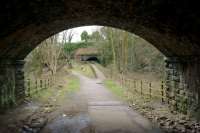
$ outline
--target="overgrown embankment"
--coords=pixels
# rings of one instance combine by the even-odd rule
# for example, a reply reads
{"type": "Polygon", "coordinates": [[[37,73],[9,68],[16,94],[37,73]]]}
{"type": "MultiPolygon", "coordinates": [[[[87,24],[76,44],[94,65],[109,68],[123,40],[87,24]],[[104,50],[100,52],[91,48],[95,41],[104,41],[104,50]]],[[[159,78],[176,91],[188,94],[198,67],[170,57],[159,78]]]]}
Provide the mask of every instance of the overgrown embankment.
{"type": "MultiPolygon", "coordinates": [[[[181,133],[179,132],[185,133],[189,133],[193,132],[198,133],[200,130],[200,126],[198,126],[199,124],[195,119],[190,117],[189,115],[185,115],[177,112],[170,112],[172,111],[168,108],[167,101],[165,95],[162,95],[162,89],[163,85],[158,86],[158,83],[157,85],[153,85],[154,83],[156,84],[156,82],[151,81],[147,86],[143,85],[145,84],[144,79],[136,80],[132,80],[123,76],[122,79],[117,79],[117,77],[110,77],[106,80],[104,82],[105,86],[116,95],[129,103],[129,106],[136,110],[148,118],[154,123],[157,125],[157,124],[168,133],[181,133]]],[[[102,67],[101,68],[104,72],[109,71],[102,67]]],[[[144,75],[142,76],[141,74],[141,77],[146,77],[144,75]]]]}
{"type": "MultiPolygon", "coordinates": [[[[79,79],[70,73],[66,71],[66,68],[64,67],[57,72],[55,76],[56,76],[54,85],[52,87],[44,89],[41,90],[36,93],[34,93],[27,99],[26,103],[21,105],[15,109],[8,111],[6,114],[0,115],[0,120],[2,120],[0,123],[0,131],[8,133],[19,132],[19,133],[23,132],[26,133],[34,131],[32,132],[39,132],[44,126],[58,115],[60,115],[62,108],[65,108],[62,106],[67,106],[70,101],[71,97],[71,96],[75,95],[73,94],[78,91],[80,87],[80,84],[79,79]]],[[[33,89],[35,88],[30,88],[33,89]]]]}

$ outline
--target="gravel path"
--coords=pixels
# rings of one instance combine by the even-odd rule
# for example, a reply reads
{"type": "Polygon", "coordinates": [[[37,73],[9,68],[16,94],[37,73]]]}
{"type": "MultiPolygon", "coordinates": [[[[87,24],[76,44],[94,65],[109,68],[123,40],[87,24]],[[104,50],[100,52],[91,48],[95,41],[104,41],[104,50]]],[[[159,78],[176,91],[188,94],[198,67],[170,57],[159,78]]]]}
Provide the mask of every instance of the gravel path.
{"type": "Polygon", "coordinates": [[[107,89],[106,89],[102,83],[102,81],[104,78],[103,74],[96,68],[93,64],[92,66],[96,72],[98,79],[91,79],[80,74],[81,73],[73,72],[73,74],[79,78],[81,86],[80,91],[76,95],[73,101],[72,108],[74,108],[70,111],[76,110],[76,112],[72,115],[65,113],[61,116],[59,116],[45,127],[44,133],[48,132],[53,133],[160,133],[161,131],[157,128],[153,127],[150,122],[139,114],[128,107],[128,105],[123,102],[116,97],[107,89]]]}

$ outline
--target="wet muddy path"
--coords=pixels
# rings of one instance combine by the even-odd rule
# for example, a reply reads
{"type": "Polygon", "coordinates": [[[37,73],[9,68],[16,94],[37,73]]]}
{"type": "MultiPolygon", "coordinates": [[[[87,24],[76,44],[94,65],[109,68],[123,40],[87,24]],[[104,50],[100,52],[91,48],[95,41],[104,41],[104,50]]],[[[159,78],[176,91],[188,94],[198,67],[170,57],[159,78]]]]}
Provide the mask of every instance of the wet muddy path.
{"type": "Polygon", "coordinates": [[[122,101],[114,95],[104,86],[103,81],[105,78],[101,72],[93,64],[93,67],[96,72],[97,78],[93,79],[87,77],[77,72],[72,72],[72,75],[67,77],[65,73],[61,72],[62,75],[59,81],[57,87],[53,87],[53,95],[49,97],[47,102],[43,103],[38,103],[33,101],[29,101],[25,104],[12,111],[7,112],[7,114],[0,115],[0,133],[160,133],[159,129],[152,126],[152,124],[145,118],[129,107],[126,103],[122,101]],[[69,93],[63,90],[66,86],[67,82],[72,76],[80,79],[80,90],[73,93],[69,93]]]}
{"type": "Polygon", "coordinates": [[[101,73],[96,67],[94,71],[97,71],[97,79],[91,79],[80,74],[81,73],[73,72],[73,74],[79,78],[81,86],[80,91],[73,96],[70,101],[66,102],[66,105],[59,109],[59,114],[50,121],[48,123],[41,132],[44,133],[158,133],[161,131],[157,128],[153,127],[149,121],[140,115],[136,112],[135,112],[124,103],[114,96],[110,91],[106,89],[102,83],[102,73],[100,77],[98,74],[101,73]]]}

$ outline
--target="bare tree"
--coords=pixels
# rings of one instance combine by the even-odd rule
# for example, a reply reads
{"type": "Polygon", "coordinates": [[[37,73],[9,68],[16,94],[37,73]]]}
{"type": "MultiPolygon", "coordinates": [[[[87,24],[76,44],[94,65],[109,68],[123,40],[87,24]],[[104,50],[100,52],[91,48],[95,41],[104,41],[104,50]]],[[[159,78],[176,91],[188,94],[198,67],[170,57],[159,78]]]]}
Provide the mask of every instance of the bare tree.
{"type": "Polygon", "coordinates": [[[41,52],[40,52],[42,56],[43,64],[48,67],[52,74],[53,75],[57,72],[58,62],[60,56],[62,51],[63,47],[61,43],[59,43],[58,38],[59,34],[52,36],[41,43],[40,48],[39,48],[41,52]]]}
{"type": "MultiPolygon", "coordinates": [[[[67,45],[71,45],[71,42],[74,35],[74,33],[72,29],[64,31],[60,34],[62,34],[62,44],[67,45]]],[[[71,59],[71,52],[69,51],[65,51],[65,55],[67,63],[69,68],[72,68],[71,59]]]]}

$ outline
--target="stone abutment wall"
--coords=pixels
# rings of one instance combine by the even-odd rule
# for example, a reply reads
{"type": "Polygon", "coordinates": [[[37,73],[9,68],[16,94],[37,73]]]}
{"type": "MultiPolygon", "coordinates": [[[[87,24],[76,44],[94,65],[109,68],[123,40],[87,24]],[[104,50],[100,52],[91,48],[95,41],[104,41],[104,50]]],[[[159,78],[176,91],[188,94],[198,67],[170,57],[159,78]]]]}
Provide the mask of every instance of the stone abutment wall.
{"type": "Polygon", "coordinates": [[[0,99],[0,104],[1,108],[4,108],[10,106],[14,104],[19,103],[24,99],[25,95],[24,78],[24,73],[23,69],[24,65],[24,61],[22,60],[7,60],[1,59],[0,62],[0,99]]]}
{"type": "Polygon", "coordinates": [[[166,59],[166,90],[169,106],[172,110],[181,112],[187,114],[185,113],[190,113],[195,112],[199,110],[200,99],[200,58],[198,57],[174,57],[170,57],[166,59]]]}

